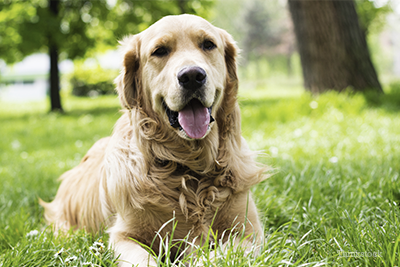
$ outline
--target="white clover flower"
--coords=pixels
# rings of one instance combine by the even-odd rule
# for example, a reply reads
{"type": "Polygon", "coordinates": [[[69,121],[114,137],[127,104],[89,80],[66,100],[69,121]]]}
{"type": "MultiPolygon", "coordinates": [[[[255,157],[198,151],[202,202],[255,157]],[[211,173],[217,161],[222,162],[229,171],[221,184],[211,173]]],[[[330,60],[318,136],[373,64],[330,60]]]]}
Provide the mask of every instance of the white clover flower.
{"type": "Polygon", "coordinates": [[[97,241],[93,243],[93,245],[89,247],[89,249],[94,255],[98,257],[105,251],[105,247],[104,243],[101,242],[101,239],[99,240],[100,242],[97,242],[97,241]]]}
{"type": "Polygon", "coordinates": [[[94,242],[93,245],[94,248],[96,248],[97,252],[102,252],[100,253],[104,252],[105,248],[105,245],[101,242],[94,242]]]}
{"type": "Polygon", "coordinates": [[[337,163],[339,161],[338,157],[335,156],[331,158],[330,157],[329,162],[336,164],[334,163],[337,163]]]}
{"type": "Polygon", "coordinates": [[[36,236],[40,233],[39,232],[38,230],[33,230],[28,233],[26,235],[27,238],[31,237],[35,237],[36,236]]]}
{"type": "Polygon", "coordinates": [[[61,248],[59,251],[54,254],[54,257],[57,258],[64,252],[64,248],[61,248]]]}
{"type": "Polygon", "coordinates": [[[94,242],[93,245],[95,247],[103,249],[105,248],[105,245],[101,242],[94,242]]]}
{"type": "Polygon", "coordinates": [[[74,261],[77,260],[77,256],[71,256],[65,259],[65,263],[69,263],[74,261]]]}

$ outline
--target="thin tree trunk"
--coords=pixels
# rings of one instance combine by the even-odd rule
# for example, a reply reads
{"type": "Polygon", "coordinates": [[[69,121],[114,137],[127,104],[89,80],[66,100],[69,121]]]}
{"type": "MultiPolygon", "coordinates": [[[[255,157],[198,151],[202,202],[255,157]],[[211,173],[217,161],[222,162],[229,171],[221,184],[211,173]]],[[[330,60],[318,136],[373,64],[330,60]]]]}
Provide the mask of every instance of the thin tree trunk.
{"type": "Polygon", "coordinates": [[[49,49],[50,61],[50,95],[51,111],[63,111],[61,103],[60,92],[60,81],[59,77],[58,58],[58,52],[56,47],[52,45],[49,49]]]}
{"type": "Polygon", "coordinates": [[[374,67],[371,60],[365,36],[360,27],[355,7],[354,0],[340,1],[330,0],[318,1],[296,0],[289,0],[289,6],[294,25],[295,32],[300,55],[304,79],[304,84],[306,89],[314,93],[320,93],[329,90],[341,91],[349,87],[356,91],[361,91],[374,90],[379,92],[383,92],[374,67]]]}
{"type": "MultiPolygon", "coordinates": [[[[50,87],[50,97],[51,111],[58,111],[63,112],[60,95],[60,83],[58,63],[58,49],[56,43],[50,35],[49,38],[49,43],[50,69],[50,75],[49,79],[50,87]]],[[[52,13],[56,16],[58,16],[58,8],[59,0],[49,0],[49,8],[52,13]]]]}

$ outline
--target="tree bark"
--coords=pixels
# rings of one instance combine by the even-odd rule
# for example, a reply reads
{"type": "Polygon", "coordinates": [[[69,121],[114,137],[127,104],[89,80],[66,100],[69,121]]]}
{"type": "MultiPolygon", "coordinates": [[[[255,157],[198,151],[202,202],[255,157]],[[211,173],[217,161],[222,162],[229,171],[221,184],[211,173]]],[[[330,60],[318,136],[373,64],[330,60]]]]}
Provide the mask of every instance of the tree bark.
{"type": "Polygon", "coordinates": [[[302,66],[305,88],[313,93],[321,93],[328,90],[342,91],[349,87],[356,91],[364,91],[373,90],[379,92],[383,92],[376,72],[370,57],[365,35],[361,29],[353,0],[341,1],[329,0],[319,1],[297,0],[289,0],[289,7],[293,22],[302,66]]]}
{"type": "MultiPolygon", "coordinates": [[[[50,34],[49,39],[49,46],[50,68],[50,75],[49,79],[50,87],[50,97],[51,111],[55,111],[64,112],[61,104],[60,91],[60,83],[58,63],[58,50],[56,42],[50,34]]],[[[58,17],[58,11],[59,0],[49,0],[49,8],[52,14],[58,17]]]]}

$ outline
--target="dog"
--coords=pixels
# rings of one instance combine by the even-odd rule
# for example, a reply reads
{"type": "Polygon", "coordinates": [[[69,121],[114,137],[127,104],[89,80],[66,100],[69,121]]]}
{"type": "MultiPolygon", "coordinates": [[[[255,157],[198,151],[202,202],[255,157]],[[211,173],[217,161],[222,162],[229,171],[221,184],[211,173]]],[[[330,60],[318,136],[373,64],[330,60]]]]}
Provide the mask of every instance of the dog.
{"type": "Polygon", "coordinates": [[[174,239],[187,239],[199,246],[211,231],[215,233],[220,243],[226,242],[229,233],[244,231],[244,236],[250,236],[260,245],[263,241],[263,232],[258,213],[249,188],[266,178],[266,167],[255,162],[256,154],[250,150],[241,135],[240,107],[237,100],[238,80],[236,60],[238,49],[232,37],[225,31],[194,15],[165,16],[142,33],[124,38],[120,43],[123,54],[123,66],[120,74],[116,79],[116,88],[123,110],[111,136],[97,141],[83,158],[79,165],[61,176],[62,181],[55,198],[51,203],[40,201],[45,210],[45,219],[57,229],[84,228],[88,231],[95,232],[106,226],[110,239],[110,245],[119,257],[119,266],[157,266],[156,262],[141,245],[149,246],[157,255],[161,239],[170,235],[174,226],[168,223],[173,217],[177,224],[174,230],[174,239]]]}

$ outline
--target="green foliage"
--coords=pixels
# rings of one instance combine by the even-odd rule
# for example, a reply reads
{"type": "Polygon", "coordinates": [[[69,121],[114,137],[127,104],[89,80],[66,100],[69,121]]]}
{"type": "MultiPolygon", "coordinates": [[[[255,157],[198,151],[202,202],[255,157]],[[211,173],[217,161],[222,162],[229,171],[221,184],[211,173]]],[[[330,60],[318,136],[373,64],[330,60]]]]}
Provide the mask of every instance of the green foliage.
{"type": "MultiPolygon", "coordinates": [[[[22,59],[26,55],[30,54],[40,49],[43,44],[42,36],[36,34],[33,25],[34,24],[38,23],[37,18],[38,10],[32,5],[28,5],[23,2],[18,2],[12,3],[3,1],[0,5],[0,58],[4,59],[7,62],[14,62],[22,59]],[[33,43],[29,45],[23,45],[26,39],[33,43]],[[28,34],[25,39],[22,35],[23,33],[28,34]],[[25,27],[20,26],[25,24],[25,27]]],[[[37,0],[32,2],[38,4],[37,0]]]]}
{"type": "Polygon", "coordinates": [[[0,36],[3,41],[0,46],[0,57],[9,63],[21,60],[27,55],[39,51],[46,49],[51,43],[56,45],[60,50],[64,52],[65,57],[71,58],[82,57],[88,49],[94,46],[95,42],[95,36],[89,32],[90,25],[86,19],[90,16],[95,16],[98,20],[102,20],[107,14],[106,0],[92,1],[80,1],[72,0],[59,2],[59,15],[57,16],[50,11],[47,0],[27,1],[5,1],[0,4],[1,9],[0,14],[3,23],[4,31],[0,31],[0,36]],[[11,41],[8,32],[13,31],[11,41]]]}
{"type": "MultiPolygon", "coordinates": [[[[49,0],[19,1],[4,0],[0,4],[0,57],[8,63],[12,63],[21,60],[29,54],[46,49],[51,43],[56,45],[64,58],[74,59],[84,57],[95,49],[103,49],[117,46],[117,40],[128,34],[134,34],[143,30],[163,16],[173,14],[178,14],[182,11],[178,6],[178,1],[149,1],[117,0],[115,4],[111,5],[112,1],[102,0],[73,0],[57,1],[59,9],[57,17],[49,9],[49,0]]],[[[184,8],[189,12],[205,15],[211,6],[213,1],[202,1],[190,0],[184,2],[184,8]]]]}
{"type": "Polygon", "coordinates": [[[70,82],[71,82],[72,88],[72,94],[76,96],[86,96],[97,97],[98,95],[102,95],[113,94],[114,92],[114,84],[111,82],[107,81],[91,83],[86,83],[86,82],[82,80],[78,80],[77,78],[73,77],[70,82]]]}
{"type": "Polygon", "coordinates": [[[376,7],[376,2],[369,0],[356,0],[356,6],[357,12],[359,19],[361,28],[366,32],[376,31],[380,31],[386,23],[386,15],[392,11],[389,0],[385,5],[380,7],[376,7]]]}
{"type": "Polygon", "coordinates": [[[72,94],[76,96],[86,96],[90,95],[93,96],[111,94],[115,93],[115,86],[113,80],[118,74],[118,70],[108,70],[102,69],[99,65],[95,68],[85,68],[83,65],[75,64],[75,68],[70,78],[70,83],[72,87],[72,94]]]}
{"type": "MultiPolygon", "coordinates": [[[[399,266],[400,200],[399,178],[400,174],[400,118],[393,106],[397,90],[396,84],[380,103],[372,104],[361,94],[340,94],[332,92],[315,97],[302,93],[301,85],[290,80],[282,82],[267,83],[266,87],[259,84],[244,83],[240,92],[240,103],[242,111],[242,133],[253,150],[264,150],[266,154],[259,160],[276,168],[273,176],[253,188],[254,197],[264,222],[266,241],[258,256],[254,247],[249,254],[230,245],[218,247],[216,253],[205,247],[198,248],[205,266],[331,266],[399,266]]],[[[82,266],[90,261],[101,266],[115,266],[110,251],[104,250],[97,259],[90,248],[101,239],[107,248],[108,238],[104,232],[91,236],[82,231],[56,236],[43,222],[43,210],[37,203],[38,196],[48,202],[55,196],[59,183],[55,178],[76,165],[95,141],[111,133],[113,125],[118,118],[119,100],[114,96],[106,96],[95,99],[70,97],[65,99],[65,115],[45,113],[46,107],[41,103],[20,105],[0,103],[0,185],[0,266],[65,266],[67,257],[78,256],[74,265],[82,266]],[[53,257],[63,247],[65,252],[61,252],[61,259],[53,257]],[[39,230],[37,235],[32,235],[31,230],[39,230]]],[[[162,250],[168,255],[171,240],[167,240],[162,250]]],[[[172,266],[173,262],[167,260],[159,266],[172,266]]],[[[156,254],[156,260],[161,261],[162,257],[156,254]]],[[[195,260],[191,257],[184,259],[189,262],[195,260]]]]}

